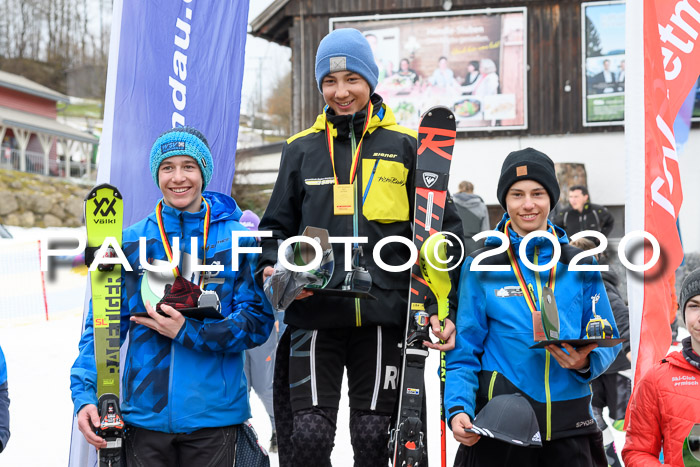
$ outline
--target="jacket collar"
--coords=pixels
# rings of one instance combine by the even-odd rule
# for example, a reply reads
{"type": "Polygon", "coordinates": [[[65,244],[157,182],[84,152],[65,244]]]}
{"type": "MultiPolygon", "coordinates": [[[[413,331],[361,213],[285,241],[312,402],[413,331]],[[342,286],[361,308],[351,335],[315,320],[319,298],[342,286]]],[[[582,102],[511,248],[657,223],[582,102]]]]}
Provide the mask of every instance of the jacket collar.
{"type": "MultiPolygon", "coordinates": [[[[536,237],[529,242],[527,248],[528,253],[534,250],[535,246],[540,247],[540,250],[552,250],[551,241],[544,237],[536,237]]],[[[547,223],[549,232],[551,233],[553,229],[560,244],[568,244],[569,241],[565,231],[548,220],[547,223]]],[[[517,251],[523,238],[510,227],[507,234],[511,243],[516,251],[517,251]]],[[[503,216],[495,229],[502,232],[506,223],[511,217],[505,212],[503,216]]],[[[500,244],[500,240],[495,237],[488,237],[485,242],[485,245],[492,245],[496,246],[500,244]]]]}
{"type": "MultiPolygon", "coordinates": [[[[221,193],[205,191],[202,195],[209,202],[211,210],[211,222],[216,222],[224,220],[232,220],[236,221],[240,219],[242,212],[233,198],[221,193]]],[[[205,213],[205,209],[202,202],[199,211],[194,213],[181,211],[163,204],[163,214],[164,218],[171,218],[187,220],[194,219],[204,219],[205,213]]],[[[157,224],[155,209],[147,218],[157,224]]]]}
{"type": "MultiPolygon", "coordinates": [[[[337,115],[326,105],[323,112],[317,118],[313,126],[314,130],[325,131],[327,121],[329,124],[333,137],[341,140],[349,138],[350,125],[352,121],[354,127],[356,136],[360,137],[364,126],[366,109],[353,115],[337,115]]],[[[395,125],[396,121],[393,113],[390,108],[385,105],[381,96],[375,93],[370,97],[374,108],[372,117],[369,123],[368,132],[371,134],[376,128],[395,125]]]]}
{"type": "Polygon", "coordinates": [[[686,361],[700,371],[700,357],[692,348],[691,337],[689,336],[682,340],[682,354],[686,361]]]}
{"type": "Polygon", "coordinates": [[[694,366],[686,359],[681,349],[681,351],[670,352],[668,355],[664,357],[662,361],[666,361],[673,365],[677,367],[684,368],[691,371],[700,372],[700,369],[694,366]]]}

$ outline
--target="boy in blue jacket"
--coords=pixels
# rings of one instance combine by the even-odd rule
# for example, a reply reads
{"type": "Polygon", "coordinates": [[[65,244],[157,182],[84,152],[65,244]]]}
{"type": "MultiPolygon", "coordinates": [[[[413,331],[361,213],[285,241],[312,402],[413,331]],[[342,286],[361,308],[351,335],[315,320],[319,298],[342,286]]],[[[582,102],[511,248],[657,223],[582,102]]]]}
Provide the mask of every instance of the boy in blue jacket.
{"type": "MultiPolygon", "coordinates": [[[[150,153],[150,166],[153,177],[163,194],[153,213],[124,231],[122,249],[134,271],[126,272],[122,268],[123,284],[121,319],[122,342],[128,333],[129,344],[123,367],[121,409],[126,426],[125,439],[127,464],[155,466],[192,465],[232,466],[238,426],[251,417],[244,371],[244,350],[266,342],[274,320],[271,307],[252,277],[257,261],[253,254],[239,254],[237,271],[232,270],[232,243],[237,241],[241,247],[256,246],[253,237],[235,238],[231,232],[248,230],[239,222],[241,211],[232,198],[223,194],[203,191],[212,176],[213,162],[207,141],[199,131],[186,127],[169,130],[156,139],[150,153]],[[198,320],[185,317],[173,307],[163,304],[160,309],[169,316],[161,316],[153,309],[167,286],[178,276],[217,294],[223,319],[198,320]],[[146,237],[146,257],[153,266],[169,263],[166,244],[174,248],[173,237],[180,237],[181,258],[179,268],[163,273],[146,271],[139,261],[139,240],[146,237]],[[223,266],[223,270],[203,273],[189,270],[190,257],[197,253],[198,263],[223,266]],[[190,252],[192,236],[198,239],[199,251],[190,252]],[[129,316],[145,310],[149,317],[129,316]]],[[[106,447],[105,441],[94,432],[98,422],[92,316],[90,311],[80,345],[80,353],[71,371],[71,390],[79,428],[89,443],[98,448],[106,447]]]]}
{"type": "MultiPolygon", "coordinates": [[[[506,211],[497,229],[509,238],[510,249],[481,259],[480,268],[474,261],[479,254],[500,246],[501,241],[494,237],[487,238],[484,249],[473,253],[463,264],[460,279],[456,345],[447,355],[445,402],[446,413],[455,437],[461,444],[455,463],[460,466],[607,466],[601,435],[591,410],[590,382],[608,368],[621,346],[598,349],[596,344],[575,348],[567,344],[547,346],[543,349],[533,349],[535,323],[539,322],[540,303],[545,287],[552,289],[558,309],[561,339],[585,338],[587,322],[596,314],[612,323],[614,337],[618,334],[600,273],[589,271],[574,271],[569,268],[570,261],[580,250],[570,246],[565,232],[546,219],[559,198],[559,191],[553,163],[548,156],[531,148],[510,153],[504,162],[499,179],[497,197],[506,211]],[[520,393],[529,401],[537,417],[542,445],[541,450],[520,446],[468,432],[475,415],[494,395],[520,393]],[[555,237],[562,254],[549,270],[537,272],[525,266],[519,252],[524,237],[534,231],[547,231],[555,237]],[[508,266],[506,271],[485,271],[484,265],[508,266]]],[[[527,245],[525,254],[533,265],[546,265],[552,260],[554,249],[550,239],[534,236],[527,245]]]]}

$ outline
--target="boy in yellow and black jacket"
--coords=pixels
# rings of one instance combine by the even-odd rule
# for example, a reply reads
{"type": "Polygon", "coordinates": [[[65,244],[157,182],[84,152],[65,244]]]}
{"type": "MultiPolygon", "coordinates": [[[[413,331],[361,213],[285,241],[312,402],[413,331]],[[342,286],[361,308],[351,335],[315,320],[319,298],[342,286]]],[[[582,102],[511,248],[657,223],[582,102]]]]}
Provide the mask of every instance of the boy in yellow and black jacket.
{"type": "MultiPolygon", "coordinates": [[[[260,224],[260,230],[273,231],[273,238],[263,238],[257,280],[263,280],[271,274],[278,255],[278,240],[302,234],[307,225],[327,229],[331,237],[367,237],[356,265],[366,268],[371,275],[373,300],[332,297],[302,293],[286,310],[287,331],[280,344],[275,373],[274,403],[281,465],[329,465],[344,366],[348,371],[350,407],[350,429],[356,465],[386,465],[389,422],[396,403],[401,355],[398,345],[402,340],[406,320],[410,272],[388,272],[374,262],[373,251],[378,241],[389,236],[401,236],[411,241],[416,159],[416,132],[398,125],[391,110],[374,91],[377,81],[377,69],[369,44],[358,30],[342,29],[331,32],[319,45],[316,61],[316,78],[327,105],[312,127],[290,138],[283,149],[279,175],[269,204],[260,224]],[[281,433],[291,434],[291,439],[283,440],[281,433]],[[280,354],[291,346],[291,355],[280,354]]],[[[327,288],[339,288],[347,275],[345,246],[336,242],[334,248],[335,268],[327,288]]],[[[381,260],[390,265],[403,265],[409,260],[410,252],[406,246],[393,242],[381,248],[381,260]]],[[[461,223],[448,196],[444,228],[461,235],[461,223]]],[[[453,316],[443,337],[448,340],[454,320],[453,316]]]]}

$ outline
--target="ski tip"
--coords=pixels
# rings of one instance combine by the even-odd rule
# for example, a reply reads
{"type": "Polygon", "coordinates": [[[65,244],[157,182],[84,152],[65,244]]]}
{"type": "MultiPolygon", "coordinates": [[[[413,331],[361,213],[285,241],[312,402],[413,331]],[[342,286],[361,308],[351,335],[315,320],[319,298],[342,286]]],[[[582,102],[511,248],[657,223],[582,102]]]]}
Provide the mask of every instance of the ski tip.
{"type": "Polygon", "coordinates": [[[122,199],[122,196],[119,190],[114,186],[106,183],[93,187],[84,200],[87,201],[93,198],[97,195],[98,191],[103,189],[107,189],[112,191],[115,198],[122,199]]]}
{"type": "Polygon", "coordinates": [[[438,105],[430,108],[425,112],[421,118],[430,117],[442,117],[450,119],[454,119],[454,115],[452,111],[448,108],[442,105],[438,105]]]}

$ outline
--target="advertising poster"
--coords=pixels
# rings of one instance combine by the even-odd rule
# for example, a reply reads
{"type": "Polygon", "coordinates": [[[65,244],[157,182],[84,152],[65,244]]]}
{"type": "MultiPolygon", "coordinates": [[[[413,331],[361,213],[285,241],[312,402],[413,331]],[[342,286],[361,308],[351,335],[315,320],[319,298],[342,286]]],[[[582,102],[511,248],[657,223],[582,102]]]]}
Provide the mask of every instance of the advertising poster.
{"type": "Polygon", "coordinates": [[[379,81],[376,91],[394,111],[399,124],[416,129],[422,113],[434,105],[444,105],[453,110],[457,119],[457,131],[527,129],[526,80],[525,66],[526,54],[526,8],[509,8],[501,9],[479,10],[402,15],[377,15],[369,17],[351,17],[330,19],[330,29],[350,27],[361,30],[372,46],[379,71],[379,81]]]}
{"type": "Polygon", "coordinates": [[[584,126],[624,124],[625,58],[625,1],[582,3],[582,20],[583,92],[583,120],[584,126]]]}

